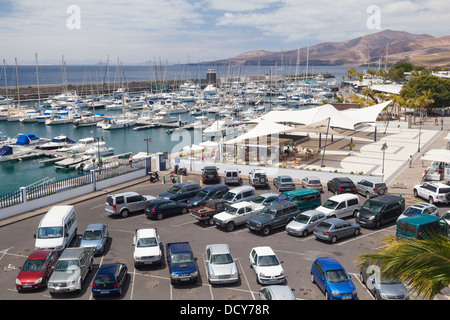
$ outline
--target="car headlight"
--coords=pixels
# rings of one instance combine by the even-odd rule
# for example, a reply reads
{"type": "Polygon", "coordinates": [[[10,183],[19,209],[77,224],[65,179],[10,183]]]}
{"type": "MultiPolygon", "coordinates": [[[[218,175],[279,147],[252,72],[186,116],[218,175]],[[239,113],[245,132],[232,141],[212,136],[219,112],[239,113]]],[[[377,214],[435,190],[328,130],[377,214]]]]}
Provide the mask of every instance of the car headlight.
{"type": "Polygon", "coordinates": [[[352,295],[356,295],[357,293],[356,289],[352,291],[352,295]]]}
{"type": "Polygon", "coordinates": [[[198,276],[198,271],[196,271],[192,273],[191,276],[196,277],[198,276]]]}
{"type": "Polygon", "coordinates": [[[375,216],[370,216],[369,220],[374,220],[375,218],[375,216]]]}
{"type": "Polygon", "coordinates": [[[18,285],[21,285],[21,283],[19,279],[16,279],[15,283],[18,285]]]}
{"type": "Polygon", "coordinates": [[[97,245],[96,248],[97,249],[101,249],[103,245],[102,243],[101,243],[97,245]]]}
{"type": "Polygon", "coordinates": [[[331,291],[331,295],[338,297],[340,296],[339,292],[335,291],[331,291]]]}
{"type": "Polygon", "coordinates": [[[264,275],[261,271],[259,275],[261,277],[265,277],[265,273],[264,275]]]}
{"type": "Polygon", "coordinates": [[[360,217],[360,212],[358,211],[357,213],[357,217],[360,217]]]}
{"type": "Polygon", "coordinates": [[[238,275],[238,271],[235,271],[232,275],[232,277],[237,277],[238,275]]]}
{"type": "Polygon", "coordinates": [[[387,294],[382,291],[379,291],[380,297],[383,299],[388,299],[389,298],[387,294]]]}
{"type": "Polygon", "coordinates": [[[38,279],[34,282],[34,284],[38,284],[42,282],[42,277],[38,279]]]}

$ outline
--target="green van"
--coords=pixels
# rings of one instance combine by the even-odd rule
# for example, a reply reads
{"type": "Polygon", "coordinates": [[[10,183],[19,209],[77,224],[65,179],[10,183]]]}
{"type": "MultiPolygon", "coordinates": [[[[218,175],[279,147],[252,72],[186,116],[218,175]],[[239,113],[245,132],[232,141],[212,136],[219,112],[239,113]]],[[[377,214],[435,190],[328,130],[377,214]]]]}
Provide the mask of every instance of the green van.
{"type": "Polygon", "coordinates": [[[434,232],[441,233],[448,236],[449,229],[449,225],[442,219],[436,216],[425,214],[420,214],[411,216],[397,220],[397,227],[396,236],[399,238],[412,238],[420,240],[423,240],[426,235],[430,232],[434,232]]]}
{"type": "Polygon", "coordinates": [[[300,211],[304,211],[314,209],[321,205],[321,194],[318,190],[310,188],[302,188],[304,189],[299,189],[288,191],[282,192],[274,202],[275,203],[283,201],[287,201],[295,203],[298,207],[300,211]]]}

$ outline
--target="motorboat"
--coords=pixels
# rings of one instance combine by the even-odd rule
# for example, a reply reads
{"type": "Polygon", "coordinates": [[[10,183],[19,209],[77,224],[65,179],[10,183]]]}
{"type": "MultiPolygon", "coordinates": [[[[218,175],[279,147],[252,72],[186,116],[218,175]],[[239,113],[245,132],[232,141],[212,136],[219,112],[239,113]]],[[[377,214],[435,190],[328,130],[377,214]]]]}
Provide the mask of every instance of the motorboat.
{"type": "Polygon", "coordinates": [[[112,147],[107,147],[104,142],[102,143],[96,144],[92,146],[83,153],[86,155],[88,155],[93,156],[91,155],[102,156],[109,155],[114,153],[114,148],[112,147]]]}
{"type": "Polygon", "coordinates": [[[55,162],[56,167],[62,167],[67,168],[72,167],[77,164],[88,160],[92,158],[92,155],[80,154],[76,152],[71,152],[70,156],[62,160],[55,162]]]}
{"type": "Polygon", "coordinates": [[[122,118],[111,119],[108,121],[98,123],[101,124],[101,128],[107,130],[111,130],[125,128],[134,126],[136,123],[136,119],[132,118],[124,117],[120,117],[122,118]]]}
{"type": "Polygon", "coordinates": [[[64,135],[61,135],[54,137],[50,142],[42,144],[43,145],[38,146],[38,148],[46,150],[52,150],[61,148],[69,146],[75,144],[75,142],[64,135]]]}
{"type": "Polygon", "coordinates": [[[46,123],[44,122],[48,119],[50,119],[55,116],[55,115],[58,111],[58,109],[54,108],[50,108],[46,110],[45,110],[43,114],[35,117],[36,121],[40,123],[46,123]]]}
{"type": "Polygon", "coordinates": [[[105,115],[103,114],[95,114],[97,115],[89,116],[83,116],[79,118],[73,120],[73,124],[78,127],[95,126],[105,118],[105,115]]]}
{"type": "Polygon", "coordinates": [[[25,147],[21,146],[9,145],[3,145],[0,149],[0,162],[10,161],[11,160],[20,160],[20,156],[26,155],[32,152],[32,148],[25,147]]]}
{"type": "Polygon", "coordinates": [[[64,152],[68,151],[69,152],[77,152],[82,153],[89,149],[95,145],[99,144],[97,143],[105,144],[105,142],[103,141],[96,142],[94,138],[92,137],[89,137],[78,140],[78,142],[72,145],[58,149],[58,151],[64,152]]]}

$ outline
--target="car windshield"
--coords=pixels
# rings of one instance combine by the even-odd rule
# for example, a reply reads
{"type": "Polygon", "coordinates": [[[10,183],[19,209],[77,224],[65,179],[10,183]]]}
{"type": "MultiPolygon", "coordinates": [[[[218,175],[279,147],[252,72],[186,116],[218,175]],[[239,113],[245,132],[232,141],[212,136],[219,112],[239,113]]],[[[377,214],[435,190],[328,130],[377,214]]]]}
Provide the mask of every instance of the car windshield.
{"type": "Polygon", "coordinates": [[[233,200],[236,195],[235,193],[231,192],[227,192],[223,197],[224,200],[229,201],[233,200]]]}
{"type": "Polygon", "coordinates": [[[362,207],[365,210],[374,213],[379,213],[383,206],[383,204],[376,202],[370,201],[366,201],[362,207]]]}
{"type": "Polygon", "coordinates": [[[291,201],[292,197],[286,194],[282,193],[283,194],[280,194],[276,200],[277,202],[286,201],[291,201]]]}
{"type": "Polygon", "coordinates": [[[178,192],[181,188],[177,186],[172,186],[167,192],[175,194],[178,193],[178,192]]]}
{"type": "Polygon", "coordinates": [[[264,207],[266,208],[262,209],[260,213],[266,215],[271,216],[269,217],[273,217],[275,216],[277,211],[272,209],[268,207],[264,207]]]}
{"type": "Polygon", "coordinates": [[[138,241],[136,246],[139,247],[151,247],[156,246],[158,245],[157,241],[155,237],[152,237],[148,238],[140,238],[138,241]]]}
{"type": "Polygon", "coordinates": [[[27,260],[22,267],[21,270],[26,272],[30,272],[41,271],[45,269],[45,259],[33,259],[31,260],[27,260]]]}
{"type": "Polygon", "coordinates": [[[59,260],[56,265],[55,267],[55,271],[71,271],[79,269],[79,261],[77,260],[59,260]]]}
{"type": "Polygon", "coordinates": [[[417,215],[422,213],[422,210],[421,210],[417,208],[409,207],[409,208],[405,210],[403,214],[407,216],[417,215]]]}
{"type": "Polygon", "coordinates": [[[39,239],[58,238],[63,236],[63,227],[42,227],[38,229],[38,233],[37,236],[39,239]]]}
{"type": "Polygon", "coordinates": [[[202,199],[206,198],[209,193],[208,191],[202,190],[198,192],[195,197],[197,198],[201,198],[202,199]]]}
{"type": "Polygon", "coordinates": [[[447,212],[442,215],[442,219],[446,219],[446,220],[450,219],[450,211],[448,212],[447,212]]]}
{"type": "Polygon", "coordinates": [[[83,233],[82,240],[100,240],[102,237],[102,232],[99,230],[94,230],[90,231],[86,231],[83,233]]]}
{"type": "Polygon", "coordinates": [[[299,214],[294,220],[295,221],[303,224],[307,224],[311,217],[303,214],[299,214]]]}
{"type": "Polygon", "coordinates": [[[228,204],[225,204],[225,211],[230,214],[236,214],[238,210],[239,209],[228,204]]]}
{"type": "Polygon", "coordinates": [[[326,271],[326,275],[327,281],[333,283],[337,283],[348,282],[350,279],[347,273],[342,269],[338,269],[336,270],[330,270],[326,271]]]}
{"type": "Polygon", "coordinates": [[[96,285],[110,284],[114,284],[116,282],[113,276],[105,275],[100,275],[95,278],[93,283],[96,285]]]}
{"type": "Polygon", "coordinates": [[[261,266],[274,266],[279,265],[279,261],[275,255],[269,255],[267,256],[260,256],[258,259],[258,265],[261,266]]]}
{"type": "Polygon", "coordinates": [[[330,209],[334,209],[339,203],[333,200],[328,199],[328,200],[325,201],[322,205],[322,207],[330,209]]]}
{"type": "Polygon", "coordinates": [[[228,264],[233,262],[233,258],[232,257],[229,253],[224,253],[226,254],[215,254],[211,256],[211,261],[210,259],[211,264],[228,264]]]}
{"type": "Polygon", "coordinates": [[[256,197],[250,202],[252,202],[258,204],[264,203],[262,202],[267,198],[265,197],[260,195],[256,197]]]}
{"type": "Polygon", "coordinates": [[[195,261],[193,255],[190,253],[180,253],[176,254],[172,254],[171,257],[171,262],[175,264],[189,263],[193,263],[195,261]]]}

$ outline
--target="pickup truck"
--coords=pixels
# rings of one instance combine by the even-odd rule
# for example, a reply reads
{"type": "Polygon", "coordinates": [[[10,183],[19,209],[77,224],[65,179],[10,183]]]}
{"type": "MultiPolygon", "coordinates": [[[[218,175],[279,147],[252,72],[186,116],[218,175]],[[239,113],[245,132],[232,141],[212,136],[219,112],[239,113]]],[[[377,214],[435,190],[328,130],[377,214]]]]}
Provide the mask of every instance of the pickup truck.
{"type": "Polygon", "coordinates": [[[173,243],[166,243],[166,250],[167,264],[169,268],[170,274],[170,278],[171,284],[176,284],[186,282],[193,282],[195,283],[198,279],[199,275],[197,263],[197,258],[195,258],[191,248],[189,242],[177,242],[173,243]]]}
{"type": "Polygon", "coordinates": [[[239,203],[231,204],[227,204],[224,211],[213,216],[215,224],[219,227],[226,228],[227,231],[233,231],[236,225],[245,224],[249,218],[256,216],[265,206],[250,202],[244,201],[239,203]]]}
{"type": "Polygon", "coordinates": [[[208,224],[213,225],[214,223],[213,216],[216,214],[221,212],[225,210],[225,206],[228,202],[222,199],[216,199],[212,200],[208,200],[201,206],[194,208],[189,209],[190,215],[200,221],[203,221],[208,224]]]}
{"type": "Polygon", "coordinates": [[[150,265],[154,264],[161,265],[163,260],[162,251],[162,242],[159,237],[157,229],[153,228],[149,228],[147,229],[136,229],[134,235],[132,244],[134,247],[134,263],[135,267],[142,265],[150,265]]]}
{"type": "Polygon", "coordinates": [[[48,282],[48,289],[50,294],[77,291],[81,291],[83,282],[87,275],[93,269],[94,248],[90,247],[77,247],[75,248],[67,248],[63,251],[56,264],[53,272],[48,282]]]}

